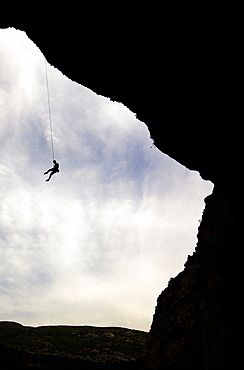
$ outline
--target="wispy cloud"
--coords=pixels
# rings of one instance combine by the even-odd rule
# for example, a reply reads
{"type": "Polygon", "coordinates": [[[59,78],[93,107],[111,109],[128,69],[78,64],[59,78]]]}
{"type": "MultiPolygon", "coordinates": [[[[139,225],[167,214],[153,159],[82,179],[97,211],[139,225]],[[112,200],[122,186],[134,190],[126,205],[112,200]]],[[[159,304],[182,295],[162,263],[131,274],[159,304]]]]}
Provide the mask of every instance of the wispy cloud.
{"type": "Polygon", "coordinates": [[[202,181],[198,173],[189,171],[154,148],[150,148],[152,144],[146,125],[136,119],[135,115],[122,105],[100,96],[68,79],[53,67],[48,67],[55,154],[61,170],[49,183],[45,182],[44,171],[52,165],[45,76],[44,56],[22,31],[0,29],[0,188],[0,247],[1,251],[0,274],[0,320],[15,320],[28,325],[64,324],[118,325],[148,330],[157,297],[170,278],[181,270],[188,254],[192,253],[195,247],[198,222],[204,206],[203,198],[212,191],[212,184],[202,181]]]}

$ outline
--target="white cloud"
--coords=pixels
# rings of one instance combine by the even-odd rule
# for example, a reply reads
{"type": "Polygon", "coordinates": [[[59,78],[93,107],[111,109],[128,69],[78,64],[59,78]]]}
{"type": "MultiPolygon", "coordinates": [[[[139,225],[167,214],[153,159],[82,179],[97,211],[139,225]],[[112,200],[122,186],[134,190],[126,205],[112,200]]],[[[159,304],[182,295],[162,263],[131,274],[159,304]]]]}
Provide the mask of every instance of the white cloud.
{"type": "Polygon", "coordinates": [[[112,102],[69,80],[53,67],[48,67],[51,107],[53,126],[55,155],[60,164],[61,173],[54,175],[49,183],[45,182],[44,171],[52,165],[46,89],[44,57],[38,49],[23,32],[12,30],[0,30],[0,130],[1,134],[0,159],[0,246],[1,252],[0,275],[0,320],[14,320],[29,325],[60,324],[120,325],[148,330],[150,324],[157,297],[170,278],[181,270],[188,254],[192,253],[195,247],[198,222],[204,205],[202,200],[212,189],[212,185],[201,180],[198,173],[189,171],[151,146],[147,127],[120,103],[112,102]]]}

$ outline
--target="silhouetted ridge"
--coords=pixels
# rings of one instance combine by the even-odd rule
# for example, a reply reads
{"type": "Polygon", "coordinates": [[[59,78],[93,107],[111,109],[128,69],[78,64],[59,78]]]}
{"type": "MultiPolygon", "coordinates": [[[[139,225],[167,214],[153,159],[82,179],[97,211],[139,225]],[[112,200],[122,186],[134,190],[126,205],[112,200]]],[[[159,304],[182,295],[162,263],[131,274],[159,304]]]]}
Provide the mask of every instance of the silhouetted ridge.
{"type": "Polygon", "coordinates": [[[5,366],[12,366],[13,369],[43,366],[46,369],[115,369],[137,369],[141,363],[146,352],[146,333],[141,331],[113,327],[109,328],[103,328],[88,326],[44,326],[35,328],[31,327],[26,327],[16,323],[10,322],[0,322],[0,361],[1,369],[5,366]]]}

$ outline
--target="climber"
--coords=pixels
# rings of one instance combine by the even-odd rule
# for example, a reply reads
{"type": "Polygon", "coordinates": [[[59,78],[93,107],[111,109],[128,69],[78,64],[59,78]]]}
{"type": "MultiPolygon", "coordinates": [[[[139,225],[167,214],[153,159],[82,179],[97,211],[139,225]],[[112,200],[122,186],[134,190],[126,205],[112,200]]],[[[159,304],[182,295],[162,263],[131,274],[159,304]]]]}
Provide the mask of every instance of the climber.
{"type": "Polygon", "coordinates": [[[44,175],[49,173],[50,172],[49,178],[45,181],[49,181],[54,174],[59,172],[59,164],[55,161],[57,160],[53,160],[54,165],[53,168],[50,169],[45,172],[44,175]]]}

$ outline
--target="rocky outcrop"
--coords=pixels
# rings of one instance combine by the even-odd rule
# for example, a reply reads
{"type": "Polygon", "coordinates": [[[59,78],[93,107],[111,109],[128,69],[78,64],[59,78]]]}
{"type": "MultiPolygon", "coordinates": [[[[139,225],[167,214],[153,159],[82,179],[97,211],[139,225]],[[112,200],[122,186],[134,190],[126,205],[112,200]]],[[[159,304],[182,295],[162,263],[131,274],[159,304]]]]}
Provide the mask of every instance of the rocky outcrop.
{"type": "MultiPolygon", "coordinates": [[[[147,125],[155,144],[160,150],[190,169],[199,171],[202,177],[215,183],[214,193],[206,199],[206,206],[199,230],[196,252],[186,262],[185,270],[169,282],[169,286],[159,297],[148,341],[147,369],[195,369],[225,369],[238,368],[242,361],[241,344],[243,326],[242,295],[243,279],[241,261],[242,257],[239,239],[240,229],[236,225],[239,218],[240,186],[237,170],[242,168],[239,151],[241,134],[238,108],[240,104],[239,85],[239,48],[236,34],[231,34],[231,26],[220,14],[211,20],[208,15],[214,13],[212,9],[200,19],[203,9],[191,20],[180,12],[167,13],[167,21],[161,30],[162,19],[156,19],[155,8],[149,26],[138,16],[131,22],[115,23],[111,29],[103,18],[96,33],[97,20],[91,20],[92,36],[88,37],[87,30],[81,29],[81,23],[65,26],[56,20],[55,25],[46,23],[44,33],[40,28],[18,23],[10,25],[25,31],[43,52],[48,61],[72,79],[100,94],[125,104],[147,125]]],[[[147,8],[146,19],[150,19],[150,12],[147,8]]]]}
{"type": "Polygon", "coordinates": [[[163,369],[167,370],[176,369],[200,370],[207,369],[225,369],[238,368],[238,363],[241,355],[242,345],[242,315],[241,311],[242,301],[240,294],[240,265],[236,259],[236,255],[233,249],[234,218],[232,209],[228,197],[224,194],[214,190],[213,194],[205,198],[206,206],[198,235],[198,242],[195,253],[187,259],[184,271],[169,281],[168,287],[159,296],[156,309],[148,339],[148,346],[149,350],[146,369],[163,369]]]}

